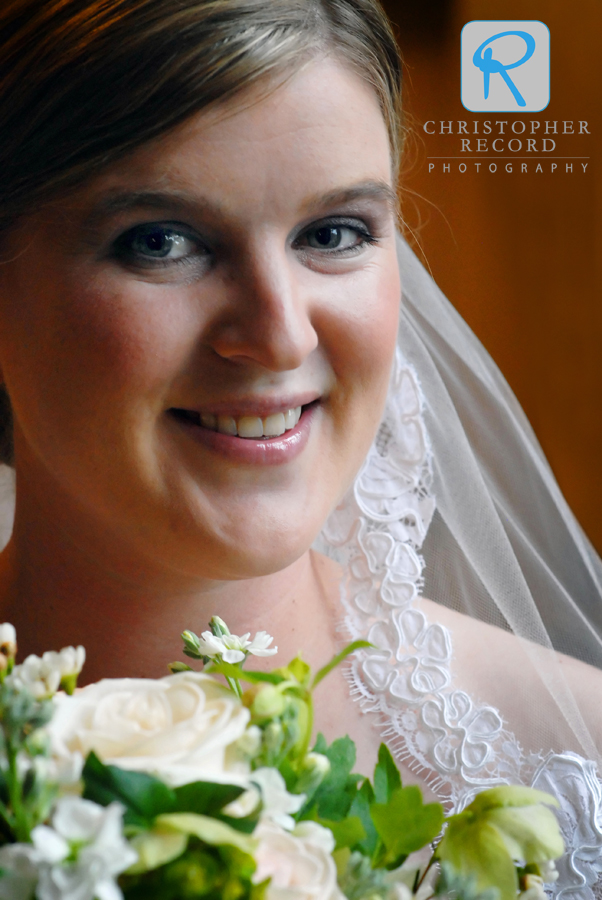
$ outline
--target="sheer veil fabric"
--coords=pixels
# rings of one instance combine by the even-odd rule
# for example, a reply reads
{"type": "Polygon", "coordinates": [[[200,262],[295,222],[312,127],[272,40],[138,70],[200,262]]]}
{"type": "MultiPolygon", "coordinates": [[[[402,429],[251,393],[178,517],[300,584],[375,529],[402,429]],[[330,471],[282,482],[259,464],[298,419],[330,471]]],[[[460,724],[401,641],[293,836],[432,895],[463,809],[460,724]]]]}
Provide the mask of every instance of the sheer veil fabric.
{"type": "MultiPolygon", "coordinates": [[[[602,716],[598,712],[597,693],[602,690],[602,564],[563,498],[527,420],[496,365],[423,268],[402,238],[398,239],[403,297],[398,345],[385,412],[376,439],[352,487],[327,522],[314,547],[343,565],[341,592],[345,635],[368,638],[376,649],[356,654],[348,672],[352,694],[378,727],[398,758],[422,777],[451,809],[461,809],[479,789],[501,783],[531,784],[555,794],[561,802],[560,818],[567,846],[553,893],[569,900],[602,897],[602,790],[596,769],[602,755],[602,716]]],[[[3,546],[11,533],[15,475],[3,466],[0,476],[0,541],[3,546]]]]}
{"type": "Polygon", "coordinates": [[[343,564],[344,629],[352,638],[367,637],[377,648],[357,655],[348,674],[353,694],[365,711],[374,715],[385,739],[405,764],[416,771],[452,809],[462,808],[478,790],[499,783],[525,783],[553,792],[562,803],[560,816],[567,846],[554,894],[568,898],[602,896],[602,791],[596,772],[602,749],[602,717],[597,699],[602,685],[602,563],[563,498],[523,411],[488,354],[400,237],[398,250],[402,281],[402,307],[398,346],[384,417],[368,457],[342,504],[330,517],[315,547],[343,564]]]}

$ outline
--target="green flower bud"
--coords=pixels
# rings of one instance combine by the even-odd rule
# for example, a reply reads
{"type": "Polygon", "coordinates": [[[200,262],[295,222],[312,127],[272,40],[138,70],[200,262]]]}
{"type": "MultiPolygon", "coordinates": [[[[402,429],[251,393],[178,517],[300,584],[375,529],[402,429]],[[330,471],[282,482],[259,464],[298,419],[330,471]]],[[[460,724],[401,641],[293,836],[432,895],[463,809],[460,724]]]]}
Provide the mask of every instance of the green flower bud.
{"type": "Polygon", "coordinates": [[[224,620],[217,616],[212,616],[209,623],[209,627],[211,631],[214,635],[219,637],[225,635],[230,635],[231,633],[229,629],[224,620]]]}
{"type": "Polygon", "coordinates": [[[255,696],[251,707],[251,711],[254,718],[262,719],[270,719],[280,716],[284,712],[286,705],[286,701],[281,691],[278,690],[276,686],[268,684],[264,684],[255,696]]]}
{"type": "Polygon", "coordinates": [[[295,792],[307,794],[311,796],[321,783],[330,771],[331,765],[327,757],[322,754],[311,752],[305,756],[300,771],[299,778],[295,787],[295,792]]]}
{"type": "Polygon", "coordinates": [[[276,721],[271,721],[263,731],[263,741],[267,750],[275,752],[279,751],[282,745],[284,738],[284,732],[281,724],[276,721]]]}

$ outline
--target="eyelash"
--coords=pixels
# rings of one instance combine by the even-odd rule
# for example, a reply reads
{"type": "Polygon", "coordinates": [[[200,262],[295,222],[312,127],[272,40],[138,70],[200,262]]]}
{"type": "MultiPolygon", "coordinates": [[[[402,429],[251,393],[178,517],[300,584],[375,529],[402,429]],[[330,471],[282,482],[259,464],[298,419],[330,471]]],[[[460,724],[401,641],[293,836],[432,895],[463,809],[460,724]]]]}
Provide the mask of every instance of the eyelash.
{"type": "MultiPolygon", "coordinates": [[[[134,226],[117,238],[113,245],[113,255],[122,262],[141,266],[147,268],[157,269],[184,265],[190,266],[200,250],[203,256],[210,253],[201,240],[182,224],[177,222],[164,222],[158,221],[134,226]],[[174,258],[146,256],[135,251],[132,246],[133,242],[145,234],[151,235],[153,231],[161,232],[174,238],[187,240],[198,247],[197,252],[174,258]]],[[[355,256],[367,246],[377,244],[380,239],[370,232],[363,221],[351,218],[333,217],[319,221],[304,229],[292,242],[292,246],[306,252],[317,251],[321,257],[337,258],[355,256]],[[338,229],[347,229],[355,232],[359,240],[354,246],[341,249],[335,248],[318,248],[300,244],[303,239],[325,228],[338,229]]]]}
{"type": "Polygon", "coordinates": [[[313,232],[315,233],[322,229],[328,228],[337,229],[348,229],[355,232],[359,239],[359,243],[353,247],[340,250],[336,248],[329,250],[325,248],[320,251],[320,255],[326,255],[331,257],[352,256],[362,251],[366,245],[373,245],[377,243],[379,239],[369,231],[365,223],[357,219],[338,217],[333,217],[319,221],[304,229],[298,237],[293,241],[293,245],[299,245],[299,240],[313,232]]]}

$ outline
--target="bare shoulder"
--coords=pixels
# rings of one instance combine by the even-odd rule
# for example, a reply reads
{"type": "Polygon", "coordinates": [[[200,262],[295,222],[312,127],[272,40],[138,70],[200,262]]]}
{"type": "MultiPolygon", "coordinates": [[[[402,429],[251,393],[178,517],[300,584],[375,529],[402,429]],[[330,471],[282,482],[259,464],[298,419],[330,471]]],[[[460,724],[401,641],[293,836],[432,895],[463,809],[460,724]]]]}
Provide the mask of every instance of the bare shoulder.
{"type": "Polygon", "coordinates": [[[522,639],[503,629],[421,598],[418,605],[431,622],[438,622],[448,628],[452,634],[453,652],[452,672],[454,685],[466,691],[481,702],[492,705],[500,711],[506,723],[526,749],[572,750],[583,753],[585,748],[576,741],[573,729],[577,710],[598,749],[602,747],[602,715],[599,710],[602,693],[602,670],[569,656],[544,648],[522,639]],[[572,728],[566,720],[567,712],[572,721],[572,728]]]}

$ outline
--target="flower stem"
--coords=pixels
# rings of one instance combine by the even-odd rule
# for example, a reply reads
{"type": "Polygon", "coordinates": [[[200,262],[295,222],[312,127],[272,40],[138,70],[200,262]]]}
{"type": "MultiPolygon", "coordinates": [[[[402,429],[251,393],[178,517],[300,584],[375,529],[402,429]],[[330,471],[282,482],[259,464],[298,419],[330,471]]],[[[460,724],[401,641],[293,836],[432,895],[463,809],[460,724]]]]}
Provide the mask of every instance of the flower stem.
{"type": "Polygon", "coordinates": [[[14,831],[17,841],[28,842],[30,838],[30,833],[27,820],[27,815],[22,800],[21,786],[18,774],[17,755],[11,741],[7,741],[6,750],[8,763],[7,782],[10,804],[12,808],[14,823],[14,831]]]}

